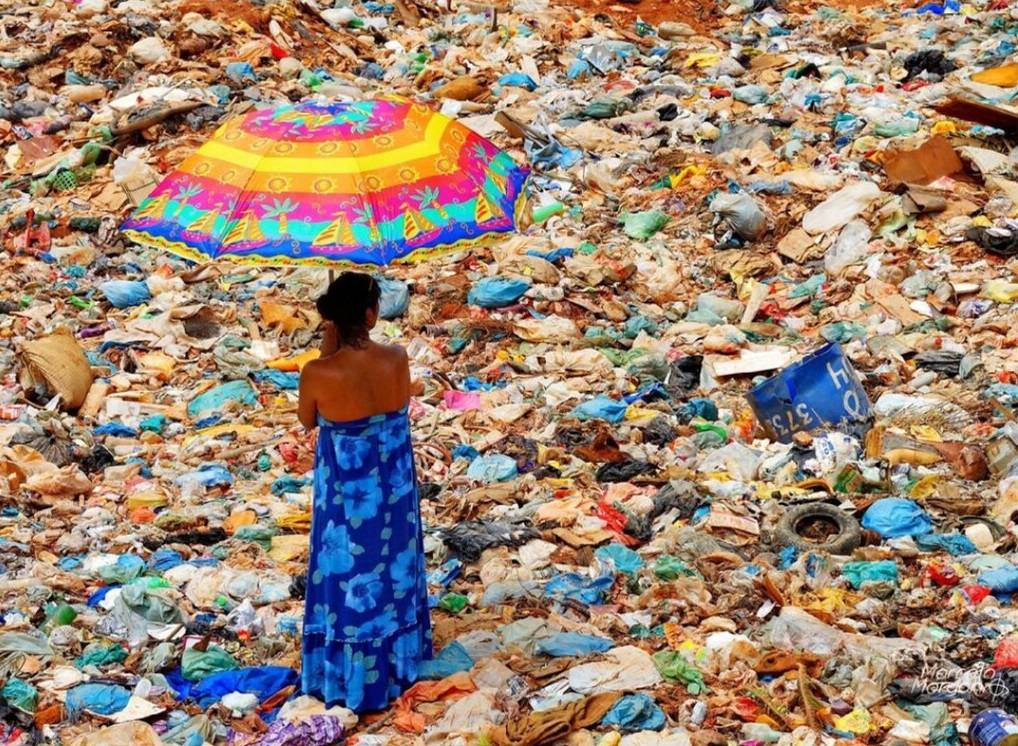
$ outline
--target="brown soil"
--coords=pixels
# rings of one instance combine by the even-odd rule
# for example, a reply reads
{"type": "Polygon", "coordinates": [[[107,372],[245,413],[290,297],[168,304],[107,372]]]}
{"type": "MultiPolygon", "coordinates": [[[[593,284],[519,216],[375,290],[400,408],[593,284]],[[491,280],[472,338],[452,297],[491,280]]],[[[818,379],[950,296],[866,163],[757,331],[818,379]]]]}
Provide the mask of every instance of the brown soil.
{"type": "Polygon", "coordinates": [[[563,4],[571,5],[592,13],[603,13],[630,27],[639,18],[653,25],[666,21],[685,23],[699,31],[705,31],[722,24],[726,19],[722,14],[723,6],[715,0],[705,0],[698,2],[691,0],[643,0],[623,2],[616,0],[562,0],[563,4]]]}

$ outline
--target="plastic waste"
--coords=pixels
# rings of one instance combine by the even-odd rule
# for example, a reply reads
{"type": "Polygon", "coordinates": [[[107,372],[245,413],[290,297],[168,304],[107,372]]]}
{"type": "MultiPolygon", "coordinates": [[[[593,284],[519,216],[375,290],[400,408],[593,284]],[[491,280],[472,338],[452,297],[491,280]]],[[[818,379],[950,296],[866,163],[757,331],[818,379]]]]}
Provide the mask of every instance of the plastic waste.
{"type": "Polygon", "coordinates": [[[933,525],[928,514],[914,501],[901,498],[883,498],[872,503],[864,514],[861,523],[864,528],[875,531],[885,538],[890,539],[932,533],[933,525]]]}
{"type": "Polygon", "coordinates": [[[100,285],[100,289],[107,301],[116,308],[127,308],[143,304],[151,299],[151,293],[146,283],[138,281],[116,280],[111,280],[100,285]]]}
{"type": "Polygon", "coordinates": [[[665,227],[670,221],[669,216],[659,211],[652,210],[627,214],[622,217],[622,224],[625,234],[636,240],[645,241],[665,227]]]}
{"type": "Polygon", "coordinates": [[[861,220],[851,220],[842,230],[832,247],[825,253],[824,262],[824,270],[831,275],[837,275],[849,266],[857,263],[865,257],[868,250],[868,245],[872,232],[866,222],[861,220]]]}
{"type": "Polygon", "coordinates": [[[387,320],[399,318],[405,314],[409,306],[410,296],[408,284],[399,280],[385,277],[377,277],[377,281],[381,291],[379,307],[379,317],[387,320]]]}
{"type": "Polygon", "coordinates": [[[822,427],[868,420],[870,412],[870,403],[854,369],[843,353],[839,345],[832,343],[790,365],[774,376],[753,387],[746,397],[762,426],[777,440],[788,443],[796,432],[822,427]]]}
{"type": "Polygon", "coordinates": [[[483,308],[498,308],[514,304],[530,288],[530,283],[524,279],[514,278],[490,277],[481,280],[472,287],[468,295],[468,302],[483,308]]]}
{"type": "Polygon", "coordinates": [[[516,460],[501,454],[490,454],[481,456],[473,460],[467,470],[467,477],[487,483],[508,481],[516,477],[518,470],[516,460]]]}
{"type": "Polygon", "coordinates": [[[619,728],[622,732],[631,732],[647,730],[654,731],[662,730],[666,724],[665,714],[657,705],[651,697],[643,693],[639,693],[625,696],[618,700],[601,721],[602,725],[619,728]]]}
{"type": "Polygon", "coordinates": [[[875,183],[867,181],[857,181],[840,189],[804,215],[802,226],[807,233],[814,235],[826,233],[841,228],[849,223],[872,203],[880,197],[882,193],[880,189],[875,183]]]}
{"type": "Polygon", "coordinates": [[[735,233],[741,238],[748,240],[758,239],[766,230],[766,215],[753,198],[746,192],[729,193],[721,192],[710,202],[710,210],[724,219],[735,233]]]}

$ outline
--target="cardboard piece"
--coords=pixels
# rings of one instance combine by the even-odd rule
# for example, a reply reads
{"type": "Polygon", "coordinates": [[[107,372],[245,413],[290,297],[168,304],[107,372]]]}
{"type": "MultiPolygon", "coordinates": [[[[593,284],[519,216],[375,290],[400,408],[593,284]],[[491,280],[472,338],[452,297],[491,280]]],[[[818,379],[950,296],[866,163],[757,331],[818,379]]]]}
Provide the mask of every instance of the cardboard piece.
{"type": "Polygon", "coordinates": [[[897,151],[888,155],[884,163],[885,171],[892,182],[925,185],[942,177],[962,172],[965,166],[946,138],[938,135],[933,137],[916,149],[897,151]]]}

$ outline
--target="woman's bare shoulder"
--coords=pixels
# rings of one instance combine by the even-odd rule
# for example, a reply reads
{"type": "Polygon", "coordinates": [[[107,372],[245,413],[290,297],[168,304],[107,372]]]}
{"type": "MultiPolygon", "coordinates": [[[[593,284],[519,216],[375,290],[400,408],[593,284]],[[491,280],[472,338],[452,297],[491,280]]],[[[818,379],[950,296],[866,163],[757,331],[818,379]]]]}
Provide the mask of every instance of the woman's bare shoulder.
{"type": "Polygon", "coordinates": [[[403,346],[396,344],[384,344],[378,343],[377,346],[380,353],[386,356],[394,362],[408,360],[408,355],[406,350],[403,346]]]}

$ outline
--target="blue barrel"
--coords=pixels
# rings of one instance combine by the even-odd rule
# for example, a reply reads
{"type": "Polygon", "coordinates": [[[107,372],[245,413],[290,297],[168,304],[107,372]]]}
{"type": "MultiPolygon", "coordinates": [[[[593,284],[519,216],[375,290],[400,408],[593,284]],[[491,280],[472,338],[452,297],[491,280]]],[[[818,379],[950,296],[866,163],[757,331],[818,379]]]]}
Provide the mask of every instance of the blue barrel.
{"type": "Polygon", "coordinates": [[[746,397],[758,420],[771,438],[783,442],[790,442],[794,433],[825,427],[830,428],[841,424],[868,421],[870,414],[870,402],[854,368],[844,356],[839,344],[831,343],[787,367],[751,389],[746,397]]]}
{"type": "Polygon", "coordinates": [[[1018,742],[1018,720],[1000,708],[993,708],[981,712],[972,720],[968,730],[969,739],[972,746],[1015,746],[1018,742]]]}

